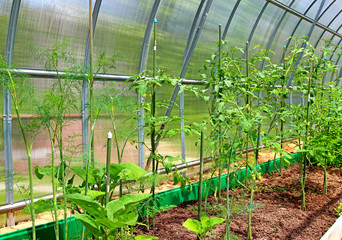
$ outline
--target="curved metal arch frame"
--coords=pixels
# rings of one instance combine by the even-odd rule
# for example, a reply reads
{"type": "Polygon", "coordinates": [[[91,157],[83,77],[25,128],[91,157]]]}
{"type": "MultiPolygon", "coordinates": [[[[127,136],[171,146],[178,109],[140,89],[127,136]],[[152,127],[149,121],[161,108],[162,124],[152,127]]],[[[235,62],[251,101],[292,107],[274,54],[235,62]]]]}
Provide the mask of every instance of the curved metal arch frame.
{"type": "Polygon", "coordinates": [[[230,14],[228,19],[226,25],[222,34],[222,40],[225,40],[227,34],[231,24],[232,20],[235,15],[237,8],[238,8],[241,1],[242,0],[237,0],[237,1],[234,6],[232,10],[231,14],[230,14]]]}
{"type": "MultiPolygon", "coordinates": [[[[83,164],[85,167],[86,163],[86,155],[88,151],[89,145],[89,140],[88,119],[88,88],[89,88],[88,84],[88,80],[84,79],[82,83],[82,108],[81,106],[82,112],[82,133],[83,155],[83,164]]],[[[96,27],[96,25],[99,13],[102,2],[102,0],[96,0],[93,11],[93,35],[94,35],[96,27]]],[[[84,63],[85,66],[89,66],[90,58],[89,54],[90,50],[90,46],[89,33],[88,34],[87,43],[86,45],[84,63]]]]}
{"type": "MultiPolygon", "coordinates": [[[[318,38],[315,44],[314,43],[314,47],[315,49],[318,45],[323,36],[327,31],[325,30],[324,29],[318,38]]],[[[336,19],[342,12],[342,8],[332,19],[331,18],[327,26],[329,27],[336,19]]]]}
{"type": "Polygon", "coordinates": [[[251,44],[255,31],[259,23],[261,18],[267,7],[269,3],[270,2],[265,2],[253,26],[249,35],[248,40],[249,44],[251,44]]]}
{"type": "MultiPolygon", "coordinates": [[[[13,184],[13,166],[12,143],[12,127],[11,104],[11,99],[10,90],[4,86],[3,103],[3,117],[4,139],[4,149],[5,171],[6,200],[6,203],[14,203],[13,184]]],[[[16,34],[19,12],[21,4],[21,0],[13,0],[9,22],[6,44],[5,58],[7,65],[11,65],[13,62],[13,58],[14,46],[16,34]]],[[[7,218],[7,226],[11,226],[15,225],[14,213],[8,213],[7,218]]]]}
{"type": "MultiPolygon", "coordinates": [[[[206,22],[207,17],[212,4],[213,0],[208,0],[206,5],[202,13],[202,15],[198,25],[194,36],[191,42],[188,47],[190,49],[186,50],[185,48],[185,53],[182,66],[179,77],[183,79],[187,70],[187,68],[189,64],[193,53],[199,38],[205,22],[206,22]]],[[[180,86],[177,84],[175,87],[170,100],[168,104],[168,106],[165,112],[164,116],[168,116],[170,115],[176,99],[180,89],[180,86]]],[[[183,104],[180,108],[181,113],[182,112],[182,108],[184,108],[184,99],[184,95],[179,97],[183,99],[179,99],[183,104]]],[[[184,149],[184,153],[183,151],[181,156],[185,158],[185,146],[182,146],[182,152],[184,149]]],[[[158,143],[161,137],[160,133],[156,137],[156,143],[158,143]]],[[[160,129],[164,129],[167,123],[163,123],[160,127],[160,129]]],[[[183,142],[185,138],[185,136],[181,136],[182,140],[183,142]]],[[[191,26],[196,27],[196,23],[191,26]]],[[[191,37],[189,34],[189,38],[191,37]]],[[[181,125],[181,127],[183,126],[185,125],[181,125]]]]}
{"type": "MultiPolygon", "coordinates": [[[[190,30],[187,42],[184,53],[183,62],[185,57],[189,52],[190,46],[193,39],[194,30],[195,30],[198,20],[200,14],[204,5],[205,1],[206,0],[201,0],[201,1],[198,7],[192,24],[190,30]]],[[[184,96],[184,92],[181,92],[179,98],[179,111],[181,120],[180,124],[180,128],[184,130],[184,107],[185,103],[184,96]]],[[[184,162],[186,161],[185,139],[185,133],[183,132],[182,131],[180,135],[181,139],[181,155],[184,162]]]]}
{"type": "MultiPolygon", "coordinates": [[[[277,23],[272,32],[266,47],[267,52],[270,49],[275,37],[276,33],[277,33],[279,28],[285,17],[288,12],[287,13],[284,9],[284,13],[282,15],[279,19],[277,23]]],[[[265,65],[265,60],[263,60],[261,67],[261,69],[263,69],[265,65]]],[[[289,3],[289,7],[291,7],[295,1],[296,0],[292,0],[290,4],[289,3]]]]}
{"type": "MultiPolygon", "coordinates": [[[[287,50],[290,44],[292,39],[290,38],[293,37],[300,24],[303,20],[304,19],[299,19],[292,32],[290,35],[290,37],[288,41],[285,46],[287,47],[285,47],[287,50]]],[[[318,0],[313,0],[306,10],[305,9],[304,15],[310,10],[317,1],[318,0]]],[[[283,61],[283,59],[281,59],[281,64],[283,61]]]]}
{"type": "MultiPolygon", "coordinates": [[[[141,50],[139,66],[139,73],[141,73],[145,70],[148,52],[149,44],[151,38],[153,26],[153,22],[157,15],[159,8],[160,4],[162,0],[155,0],[152,7],[149,18],[148,23],[147,23],[141,50]]],[[[144,146],[143,142],[144,142],[143,116],[144,112],[143,109],[139,109],[137,114],[138,116],[138,148],[139,166],[144,169],[144,146]]],[[[137,96],[137,100],[139,104],[142,104],[143,100],[143,99],[140,93],[138,93],[137,96]]]]}
{"type": "MultiPolygon", "coordinates": [[[[321,3],[316,15],[316,16],[311,26],[307,35],[306,40],[309,41],[311,37],[313,31],[320,16],[324,5],[326,0],[321,0],[321,3]]],[[[302,56],[302,54],[299,54],[298,58],[294,66],[294,68],[295,70],[298,66],[301,60],[302,56]]],[[[294,72],[290,77],[286,86],[288,88],[292,85],[292,81],[294,76],[294,72]]],[[[306,43],[303,43],[302,48],[306,48],[306,43]]],[[[288,39],[291,40],[291,39],[292,38],[288,39]]],[[[283,62],[283,59],[282,60],[283,62]]]]}
{"type": "MultiPolygon", "coordinates": [[[[326,30],[323,30],[319,37],[318,38],[315,44],[314,43],[314,48],[317,48],[318,45],[323,36],[326,32],[326,30]]],[[[331,19],[330,20],[327,26],[329,27],[336,19],[342,12],[342,10],[341,10],[331,19]]],[[[333,57],[335,52],[337,48],[338,47],[336,47],[332,54],[333,55],[331,55],[329,60],[332,60],[332,56],[333,57]]],[[[325,75],[322,80],[322,84],[324,84],[325,83],[326,75],[325,75]]],[[[333,73],[331,77],[331,81],[333,79],[334,73],[333,73]]],[[[333,35],[330,40],[332,40],[334,36],[335,35],[333,35]]],[[[322,59],[323,57],[323,52],[321,57],[322,59]]],[[[340,29],[342,26],[342,25],[338,28],[340,29]]],[[[341,42],[342,38],[340,41],[341,42]]]]}
{"type": "MultiPolygon", "coordinates": [[[[265,0],[276,6],[289,12],[293,15],[298,17],[310,23],[313,23],[314,21],[315,20],[308,17],[304,14],[302,14],[295,10],[281,3],[277,0],[265,0]]],[[[333,34],[342,38],[342,34],[339,33],[332,29],[326,27],[325,25],[318,22],[316,22],[316,26],[320,28],[325,29],[329,32],[333,34]]]]}

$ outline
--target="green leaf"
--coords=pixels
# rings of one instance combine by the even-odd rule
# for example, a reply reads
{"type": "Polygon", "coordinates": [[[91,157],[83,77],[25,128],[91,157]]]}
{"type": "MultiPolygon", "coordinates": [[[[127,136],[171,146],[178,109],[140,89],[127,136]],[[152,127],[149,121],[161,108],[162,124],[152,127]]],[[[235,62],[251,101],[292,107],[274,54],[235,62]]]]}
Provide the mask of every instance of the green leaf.
{"type": "Polygon", "coordinates": [[[120,223],[124,225],[128,225],[135,226],[138,220],[138,214],[135,212],[130,212],[130,213],[122,215],[117,215],[119,216],[114,217],[113,222],[118,223],[120,223]]]}
{"type": "MultiPolygon", "coordinates": [[[[95,199],[100,196],[104,196],[106,193],[104,192],[92,190],[89,189],[87,192],[87,195],[94,199],[95,199]]],[[[81,194],[83,195],[85,194],[85,190],[83,189],[82,188],[81,194]]]]}
{"type": "Polygon", "coordinates": [[[124,224],[119,223],[121,222],[115,222],[109,219],[105,218],[100,218],[102,219],[97,219],[96,222],[97,224],[106,228],[110,230],[111,231],[115,230],[123,226],[124,224]]]}
{"type": "Polygon", "coordinates": [[[289,167],[290,163],[287,159],[287,157],[286,159],[283,155],[281,158],[280,156],[280,161],[281,163],[285,168],[286,169],[289,167]]]}
{"type": "Polygon", "coordinates": [[[101,234],[100,227],[93,218],[86,214],[74,214],[73,216],[81,222],[90,232],[96,236],[100,236],[101,234]]]}
{"type": "Polygon", "coordinates": [[[127,181],[131,181],[133,180],[135,181],[144,176],[148,173],[143,169],[137,165],[133,163],[127,162],[129,163],[124,163],[120,164],[123,168],[119,174],[119,177],[123,180],[127,181]]]}
{"type": "Polygon", "coordinates": [[[52,176],[51,165],[47,165],[42,168],[40,166],[36,165],[37,166],[34,166],[35,171],[35,175],[36,175],[38,179],[41,179],[46,175],[51,177],[52,176]]]}
{"type": "MultiPolygon", "coordinates": [[[[54,204],[53,199],[41,199],[34,203],[35,214],[39,214],[45,212],[47,212],[53,210],[54,206],[54,204]]],[[[30,204],[26,206],[25,205],[24,212],[26,214],[30,214],[30,208],[31,204],[30,204]]],[[[60,209],[61,207],[61,206],[58,201],[57,204],[57,209],[60,209]]]]}
{"type": "Polygon", "coordinates": [[[118,199],[112,201],[107,204],[106,208],[108,213],[107,215],[109,219],[113,220],[115,216],[126,214],[132,210],[140,203],[147,198],[151,196],[151,194],[147,193],[142,193],[140,194],[129,194],[125,195],[118,199]]]}
{"type": "MultiPolygon", "coordinates": [[[[209,218],[205,220],[204,221],[202,224],[203,230],[205,233],[211,230],[211,229],[225,221],[225,219],[216,217],[211,217],[213,218],[209,218]]],[[[201,221],[202,223],[202,219],[201,217],[201,221]]]]}
{"type": "Polygon", "coordinates": [[[187,219],[183,224],[184,227],[191,231],[196,232],[194,233],[199,234],[203,233],[202,226],[200,222],[198,220],[194,219],[187,219]]]}
{"type": "Polygon", "coordinates": [[[175,186],[178,182],[179,184],[180,179],[178,173],[177,172],[173,172],[173,178],[174,184],[175,186]]]}
{"type": "Polygon", "coordinates": [[[107,215],[107,210],[104,208],[90,196],[85,196],[81,194],[75,193],[77,194],[73,194],[65,195],[64,198],[66,198],[74,203],[80,207],[88,213],[96,218],[101,218],[107,215]]]}
{"type": "MultiPolygon", "coordinates": [[[[82,180],[86,181],[86,175],[87,175],[85,167],[74,166],[70,166],[70,169],[78,175],[82,180]]],[[[91,175],[92,171],[91,168],[88,175],[88,183],[91,185],[95,184],[95,180],[92,174],[91,175]]]]}

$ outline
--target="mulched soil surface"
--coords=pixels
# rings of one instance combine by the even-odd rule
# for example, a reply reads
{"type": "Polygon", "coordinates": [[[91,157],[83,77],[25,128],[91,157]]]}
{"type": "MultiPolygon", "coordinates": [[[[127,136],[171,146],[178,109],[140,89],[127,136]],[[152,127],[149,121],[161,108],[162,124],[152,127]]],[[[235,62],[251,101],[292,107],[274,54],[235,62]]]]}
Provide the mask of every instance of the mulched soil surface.
{"type": "MultiPolygon", "coordinates": [[[[287,170],[282,170],[282,175],[275,173],[271,175],[265,174],[257,184],[253,206],[252,229],[253,239],[262,239],[266,240],[277,239],[305,240],[314,239],[319,239],[329,228],[337,218],[334,214],[334,210],[342,201],[342,178],[340,175],[340,170],[335,168],[329,168],[328,181],[328,191],[327,195],[322,195],[323,175],[322,167],[312,166],[307,169],[306,186],[306,211],[301,211],[301,186],[298,177],[299,164],[295,164],[287,170]]],[[[182,226],[186,219],[191,218],[195,219],[197,210],[196,200],[182,204],[176,207],[163,212],[157,215],[155,220],[156,227],[147,231],[145,227],[140,227],[135,233],[151,236],[157,236],[161,240],[191,240],[196,239],[196,235],[182,226]]],[[[241,189],[237,189],[234,194],[234,217],[230,225],[230,232],[240,238],[230,238],[232,239],[246,239],[247,231],[249,192],[241,189]]],[[[211,216],[225,216],[224,204],[225,200],[219,201],[212,195],[208,200],[208,214],[211,216]]],[[[207,234],[207,239],[223,239],[225,232],[225,224],[221,224],[207,234]]],[[[226,196],[226,192],[222,190],[222,196],[226,196]]],[[[234,191],[230,191],[231,196],[234,191]]]]}

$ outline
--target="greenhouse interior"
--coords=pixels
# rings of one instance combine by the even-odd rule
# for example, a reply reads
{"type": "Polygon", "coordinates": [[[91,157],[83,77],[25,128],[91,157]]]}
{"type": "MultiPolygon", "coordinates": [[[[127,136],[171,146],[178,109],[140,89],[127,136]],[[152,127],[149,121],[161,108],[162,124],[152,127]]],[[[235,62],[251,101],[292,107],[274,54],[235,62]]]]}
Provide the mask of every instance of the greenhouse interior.
{"type": "Polygon", "coordinates": [[[2,105],[3,118],[0,137],[0,239],[57,239],[133,239],[138,240],[171,239],[310,239],[335,240],[342,239],[342,58],[342,0],[121,0],[0,0],[0,79],[3,92],[2,105]]]}

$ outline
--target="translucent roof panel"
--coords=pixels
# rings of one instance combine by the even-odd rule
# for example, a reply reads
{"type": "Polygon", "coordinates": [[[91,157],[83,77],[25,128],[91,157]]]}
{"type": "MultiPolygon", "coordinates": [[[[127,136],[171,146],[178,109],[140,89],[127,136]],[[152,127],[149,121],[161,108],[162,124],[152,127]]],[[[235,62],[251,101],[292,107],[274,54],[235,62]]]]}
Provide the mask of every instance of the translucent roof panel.
{"type": "Polygon", "coordinates": [[[288,13],[287,13],[282,22],[274,38],[274,40],[271,46],[271,50],[276,52],[274,53],[277,53],[273,55],[273,61],[280,61],[282,50],[284,45],[286,45],[295,27],[298,23],[300,20],[299,18],[295,16],[288,13]]]}
{"type": "Polygon", "coordinates": [[[17,31],[14,49],[14,57],[13,64],[18,67],[39,68],[43,68],[44,64],[39,59],[36,53],[38,49],[43,49],[51,48],[54,44],[59,43],[65,40],[69,40],[68,48],[81,64],[83,61],[87,38],[88,18],[88,5],[87,1],[78,0],[74,1],[62,0],[51,0],[47,1],[43,0],[29,0],[22,1],[19,15],[17,31]]]}
{"type": "Polygon", "coordinates": [[[153,0],[140,1],[138,0],[111,0],[107,1],[103,1],[100,10],[94,37],[94,51],[96,55],[106,52],[107,55],[117,55],[116,68],[114,69],[109,69],[108,73],[131,74],[137,74],[139,70],[139,64],[142,45],[146,27],[150,14],[153,2],[153,0]]]}
{"type": "Polygon", "coordinates": [[[280,19],[284,13],[285,11],[273,5],[269,4],[265,10],[261,19],[255,31],[255,33],[252,41],[253,45],[260,45],[263,47],[261,48],[266,48],[273,31],[274,31],[277,24],[280,19]]]}
{"type": "MultiPolygon", "coordinates": [[[[249,0],[247,1],[241,1],[239,6],[234,17],[230,28],[227,35],[226,39],[229,43],[229,45],[240,47],[244,47],[248,39],[255,22],[262,8],[266,1],[255,1],[249,0]]],[[[255,45],[254,43],[251,44],[255,45]]]]}
{"type": "MultiPolygon", "coordinates": [[[[305,15],[310,18],[313,19],[315,18],[319,9],[321,5],[321,1],[318,1],[316,0],[314,4],[312,6],[307,12],[305,15]]],[[[321,10],[320,14],[322,14],[327,7],[328,7],[330,2],[332,1],[330,0],[326,0],[324,4],[322,9],[321,10]]],[[[304,1],[299,1],[302,2],[304,1]]],[[[298,3],[298,0],[297,1],[298,3]]]]}
{"type": "Polygon", "coordinates": [[[8,29],[9,20],[11,11],[12,1],[4,0],[0,0],[0,43],[0,54],[4,56],[5,54],[6,45],[6,41],[8,29]]]}
{"type": "MultiPolygon", "coordinates": [[[[180,0],[176,1],[162,1],[158,12],[157,33],[157,68],[165,70],[168,74],[179,75],[181,70],[186,46],[190,30],[198,7],[201,1],[200,0],[192,1],[185,1],[180,0]]],[[[152,52],[153,36],[151,39],[151,44],[148,61],[148,69],[152,69],[152,52]]]]}
{"type": "MultiPolygon", "coordinates": [[[[218,0],[213,2],[209,11],[206,21],[202,30],[192,57],[186,74],[186,78],[194,78],[198,79],[199,77],[198,71],[203,67],[205,60],[210,58],[211,54],[218,50],[217,44],[219,37],[218,35],[219,31],[219,24],[221,24],[222,30],[222,33],[225,27],[232,10],[234,6],[235,2],[231,1],[218,0]]],[[[232,44],[229,41],[228,44],[232,44]]]]}
{"type": "Polygon", "coordinates": [[[327,8],[324,12],[324,14],[320,17],[319,22],[325,25],[328,25],[331,20],[332,19],[337,15],[338,15],[341,10],[342,4],[341,2],[333,2],[335,3],[330,6],[332,7],[327,8]]]}

